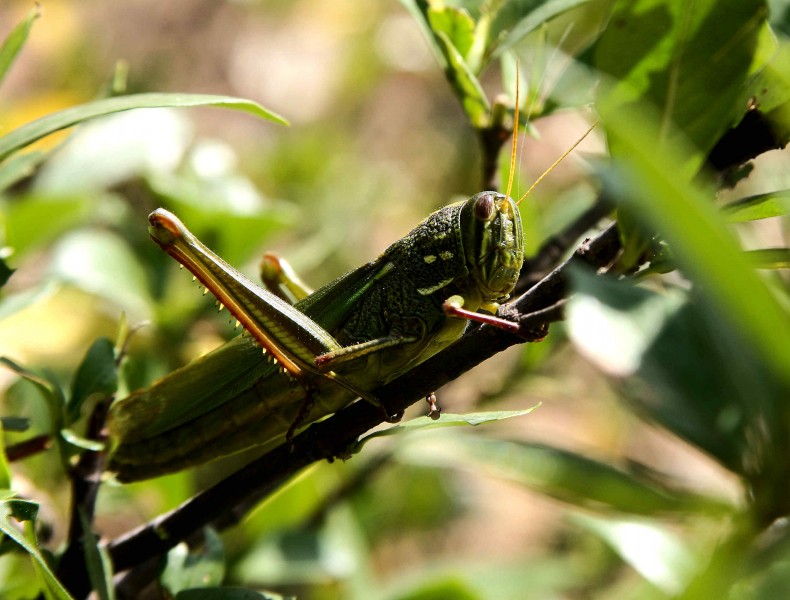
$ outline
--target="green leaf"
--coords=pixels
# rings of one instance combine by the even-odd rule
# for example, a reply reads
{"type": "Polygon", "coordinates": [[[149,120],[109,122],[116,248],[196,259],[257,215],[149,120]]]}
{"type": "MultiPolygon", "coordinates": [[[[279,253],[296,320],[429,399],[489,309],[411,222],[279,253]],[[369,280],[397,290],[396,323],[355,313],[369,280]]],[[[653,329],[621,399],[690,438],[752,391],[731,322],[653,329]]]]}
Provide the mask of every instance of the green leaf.
{"type": "Polygon", "coordinates": [[[221,587],[219,588],[204,588],[184,590],[180,592],[176,595],[175,600],[295,600],[295,597],[286,597],[278,594],[231,587],[221,587]]]}
{"type": "Polygon", "coordinates": [[[726,219],[730,223],[751,221],[780,216],[790,215],[790,190],[782,190],[743,198],[728,204],[722,207],[722,212],[726,219]]]}
{"type": "Polygon", "coordinates": [[[436,35],[440,32],[444,34],[449,42],[454,46],[462,57],[466,60],[474,42],[475,22],[466,10],[450,6],[432,7],[428,11],[429,26],[436,35]]]}
{"type": "Polygon", "coordinates": [[[429,22],[430,20],[429,14],[431,7],[428,0],[399,0],[405,9],[411,14],[423,32],[436,59],[442,69],[447,69],[447,64],[443,54],[429,22]]]}
{"type": "Polygon", "coordinates": [[[464,110],[472,125],[477,128],[483,128],[488,125],[490,109],[490,105],[483,89],[478,79],[445,33],[438,31],[435,36],[441,50],[447,60],[446,75],[462,104],[464,110]]]}
{"type": "Polygon", "coordinates": [[[202,180],[171,177],[165,174],[158,174],[147,177],[148,185],[164,206],[176,213],[190,228],[197,237],[214,239],[213,249],[231,264],[240,264],[260,255],[257,245],[273,234],[293,226],[297,222],[294,213],[288,206],[280,204],[269,206],[262,200],[257,210],[251,210],[248,202],[234,203],[232,194],[228,194],[216,180],[209,182],[202,180]]]}
{"type": "Polygon", "coordinates": [[[77,369],[72,384],[71,393],[67,404],[66,425],[70,425],[79,418],[81,409],[86,400],[92,395],[97,394],[103,397],[110,396],[116,392],[118,385],[117,366],[115,360],[115,352],[113,342],[107,338],[101,337],[94,341],[77,369]]]}
{"type": "Polygon", "coordinates": [[[0,504],[0,531],[12,539],[30,555],[41,588],[46,598],[54,600],[74,600],[57,579],[39,548],[35,533],[35,520],[37,513],[38,505],[32,502],[5,499],[0,504]],[[25,521],[24,534],[10,522],[11,518],[25,521]]]}
{"type": "Polygon", "coordinates": [[[624,270],[629,270],[638,266],[644,254],[651,244],[652,236],[649,232],[646,232],[644,226],[630,214],[628,210],[619,210],[617,216],[617,226],[623,249],[619,259],[619,263],[624,270]]]}
{"type": "Polygon", "coordinates": [[[768,249],[760,249],[745,252],[747,259],[752,263],[755,268],[762,269],[785,269],[790,268],[790,249],[786,248],[770,248],[768,249]]]}
{"type": "Polygon", "coordinates": [[[554,498],[582,507],[596,510],[607,509],[629,514],[650,515],[696,512],[703,514],[728,511],[727,504],[696,495],[671,485],[646,467],[633,463],[626,466],[616,466],[562,449],[537,443],[492,439],[474,435],[456,435],[451,438],[443,436],[427,450],[424,444],[415,444],[404,449],[405,455],[418,464],[434,464],[438,466],[475,467],[496,476],[512,480],[554,498]]]}
{"type": "Polygon", "coordinates": [[[83,533],[83,545],[87,569],[92,588],[100,600],[114,600],[115,595],[112,574],[113,576],[111,560],[107,549],[99,545],[98,539],[91,528],[91,524],[81,507],[79,515],[83,533]]]}
{"type": "Polygon", "coordinates": [[[76,448],[98,452],[105,449],[105,444],[99,441],[88,439],[79,435],[69,428],[65,428],[60,431],[61,437],[67,442],[76,448]]]}
{"type": "Polygon", "coordinates": [[[489,33],[489,52],[494,56],[498,56],[517,45],[525,37],[547,22],[564,13],[585,4],[591,0],[516,0],[504,3],[493,19],[489,33]]]}
{"type": "Polygon", "coordinates": [[[65,396],[57,381],[47,373],[38,373],[19,364],[7,357],[0,356],[0,364],[8,368],[24,379],[32,383],[42,395],[45,401],[50,423],[49,432],[53,439],[57,438],[62,427],[63,413],[65,402],[65,396]]]}
{"type": "Polygon", "coordinates": [[[49,403],[58,407],[62,405],[64,398],[62,391],[55,380],[46,375],[35,372],[17,363],[8,357],[0,356],[0,364],[8,368],[13,371],[18,375],[34,384],[46,398],[49,403]]]}
{"type": "Polygon", "coordinates": [[[449,575],[444,577],[435,577],[424,583],[416,589],[397,596],[397,600],[444,600],[448,599],[459,600],[484,600],[484,597],[468,582],[458,575],[449,575]]]}
{"type": "Polygon", "coordinates": [[[724,220],[712,205],[710,192],[702,189],[691,179],[687,159],[689,151],[679,138],[672,148],[656,143],[653,134],[657,127],[646,113],[637,109],[612,111],[610,107],[602,107],[601,116],[614,142],[622,150],[617,158],[623,169],[610,173],[613,197],[639,217],[646,226],[661,232],[661,236],[668,244],[679,266],[690,279],[700,286],[714,311],[730,325],[738,329],[748,344],[758,351],[779,377],[790,383],[790,318],[766,283],[753,269],[724,220]]]}
{"type": "Polygon", "coordinates": [[[368,441],[375,438],[402,434],[419,430],[437,429],[462,426],[476,426],[487,423],[523,416],[530,413],[541,405],[538,404],[528,409],[516,411],[498,411],[463,414],[442,414],[439,419],[433,419],[427,416],[418,417],[383,430],[377,431],[363,438],[353,447],[352,452],[359,452],[368,441]]]}
{"type": "Polygon", "coordinates": [[[37,6],[28,12],[27,16],[18,24],[6,38],[0,48],[0,85],[26,41],[34,21],[40,16],[40,7],[37,6]]]}
{"type": "Polygon", "coordinates": [[[742,98],[750,77],[763,66],[767,58],[761,44],[768,12],[764,0],[701,0],[691,3],[684,0],[617,0],[609,26],[600,38],[596,51],[596,67],[612,77],[611,85],[604,88],[599,101],[613,114],[636,104],[651,104],[660,113],[651,136],[651,147],[659,146],[674,147],[674,135],[684,135],[699,152],[683,157],[691,161],[686,172],[694,172],[700,167],[704,158],[725,130],[747,110],[742,98]]]}
{"type": "MultiPolygon", "coordinates": [[[[193,127],[186,113],[169,107],[143,110],[134,110],[110,115],[84,123],[54,152],[49,153],[46,162],[36,174],[30,189],[33,197],[61,197],[80,196],[88,198],[92,209],[114,198],[106,195],[118,186],[151,173],[174,173],[177,169],[184,172],[189,165],[185,161],[190,144],[194,141],[193,127]]],[[[189,175],[181,171],[178,176],[182,178],[189,175]]]]}
{"type": "Polygon", "coordinates": [[[744,103],[754,105],[764,114],[769,115],[775,111],[786,108],[790,99],[790,40],[784,37],[774,38],[770,41],[774,44],[778,43],[778,48],[773,54],[769,62],[750,82],[749,88],[745,90],[743,98],[744,103]]]}
{"type": "Polygon", "coordinates": [[[185,589],[217,587],[225,576],[225,561],[222,541],[218,534],[211,528],[204,528],[204,546],[199,553],[190,553],[186,543],[177,544],[168,554],[165,570],[160,577],[160,583],[167,591],[169,595],[174,596],[185,589]]]}
{"type": "Polygon", "coordinates": [[[153,302],[148,291],[148,278],[140,259],[120,237],[107,231],[91,230],[82,230],[69,235],[60,241],[54,249],[51,274],[54,279],[71,284],[87,292],[105,298],[124,310],[135,319],[144,320],[151,317],[153,302]]]}
{"type": "Polygon", "coordinates": [[[595,533],[610,545],[624,561],[630,565],[645,578],[664,592],[674,597],[684,590],[699,566],[699,560],[688,547],[666,529],[651,523],[630,520],[610,519],[579,513],[569,516],[572,521],[595,533]]]}
{"type": "Polygon", "coordinates": [[[0,138],[0,161],[8,158],[11,154],[40,139],[57,131],[68,128],[90,119],[114,113],[141,108],[177,107],[196,107],[203,106],[228,108],[250,113],[261,118],[270,120],[280,124],[288,124],[284,118],[251,101],[234,97],[200,94],[144,93],[103,99],[63,110],[46,116],[20,127],[0,138]]]}
{"type": "Polygon", "coordinates": [[[3,220],[6,233],[5,243],[14,250],[15,255],[19,256],[49,242],[57,236],[77,226],[85,220],[89,210],[89,198],[77,196],[60,197],[30,196],[23,201],[8,203],[4,208],[3,220]]]}
{"type": "Polygon", "coordinates": [[[658,294],[629,284],[578,271],[573,278],[575,293],[568,306],[567,319],[570,337],[581,353],[610,375],[619,378],[622,391],[641,414],[707,453],[733,472],[756,478],[762,469],[769,468],[770,455],[783,452],[786,436],[781,402],[782,390],[781,379],[773,376],[760,355],[750,351],[741,333],[727,324],[707,297],[687,299],[679,290],[658,294]]]}
{"type": "Polygon", "coordinates": [[[15,156],[0,164],[0,192],[8,188],[23,179],[33,174],[36,168],[47,156],[44,152],[35,151],[15,156]]]}

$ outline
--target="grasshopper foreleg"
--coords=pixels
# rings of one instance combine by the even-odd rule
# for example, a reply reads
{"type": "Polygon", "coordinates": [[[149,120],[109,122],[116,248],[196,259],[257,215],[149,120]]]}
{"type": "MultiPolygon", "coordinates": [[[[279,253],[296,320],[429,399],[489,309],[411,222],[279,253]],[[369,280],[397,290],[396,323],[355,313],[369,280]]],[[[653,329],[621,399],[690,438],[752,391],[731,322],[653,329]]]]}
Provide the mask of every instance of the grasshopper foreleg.
{"type": "MultiPolygon", "coordinates": [[[[519,333],[519,324],[493,315],[489,315],[468,310],[463,308],[464,302],[464,297],[455,294],[443,302],[442,308],[445,314],[449,316],[465,319],[491,325],[498,328],[515,333],[519,333]]],[[[498,306],[493,304],[490,308],[495,311],[498,306]]]]}

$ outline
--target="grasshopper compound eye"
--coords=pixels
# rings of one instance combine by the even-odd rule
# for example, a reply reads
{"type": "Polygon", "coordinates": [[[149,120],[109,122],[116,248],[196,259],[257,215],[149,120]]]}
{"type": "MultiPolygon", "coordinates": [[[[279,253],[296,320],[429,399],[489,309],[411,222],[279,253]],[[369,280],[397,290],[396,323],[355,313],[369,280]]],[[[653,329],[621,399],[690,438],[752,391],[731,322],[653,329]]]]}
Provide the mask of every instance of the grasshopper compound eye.
{"type": "Polygon", "coordinates": [[[483,193],[478,196],[475,202],[473,211],[476,219],[480,221],[488,221],[492,219],[496,211],[495,208],[495,194],[491,193],[483,193]]]}

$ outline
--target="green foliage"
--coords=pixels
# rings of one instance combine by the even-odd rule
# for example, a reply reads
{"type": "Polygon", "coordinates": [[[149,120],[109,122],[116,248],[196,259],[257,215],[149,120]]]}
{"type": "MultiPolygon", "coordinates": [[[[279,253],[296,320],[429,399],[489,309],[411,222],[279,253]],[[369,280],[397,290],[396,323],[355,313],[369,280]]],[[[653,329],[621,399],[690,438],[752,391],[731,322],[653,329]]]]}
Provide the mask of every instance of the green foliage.
{"type": "MultiPolygon", "coordinates": [[[[672,148],[678,143],[692,143],[694,150],[693,156],[684,156],[680,162],[696,157],[688,168],[695,170],[725,130],[742,117],[744,89],[753,75],[761,70],[775,50],[770,36],[766,36],[764,18],[768,10],[764,1],[722,2],[711,0],[690,5],[683,1],[641,0],[635,2],[617,1],[610,20],[617,27],[608,27],[596,47],[595,67],[612,78],[599,102],[599,109],[621,116],[632,107],[653,106],[661,112],[650,133],[653,140],[672,148]],[[650,52],[626,52],[624,48],[649,48],[650,52]],[[710,36],[714,23],[718,35],[710,36]],[[677,134],[682,134],[681,142],[674,141],[677,134]],[[714,86],[717,92],[713,96],[708,93],[714,86]]],[[[616,136],[612,148],[617,153],[616,136]]]]}
{"type": "Polygon", "coordinates": [[[46,557],[39,547],[36,535],[35,528],[39,505],[34,502],[16,499],[6,493],[0,504],[0,532],[15,542],[29,555],[34,567],[37,581],[44,596],[48,600],[72,600],[72,598],[56,577],[46,557]],[[24,531],[20,531],[13,522],[22,523],[24,531]]]}
{"type": "Polygon", "coordinates": [[[0,84],[5,78],[5,77],[25,43],[27,39],[35,19],[40,16],[40,10],[37,6],[35,9],[31,10],[28,14],[12,31],[5,39],[0,47],[0,84]]]}
{"type": "Polygon", "coordinates": [[[115,393],[118,387],[116,358],[113,344],[108,338],[100,338],[95,341],[86,354],[75,375],[66,409],[69,423],[75,421],[79,416],[84,404],[93,394],[97,394],[101,397],[108,397],[115,393]]]}
{"type": "Polygon", "coordinates": [[[214,588],[221,584],[225,573],[225,559],[222,541],[218,534],[208,527],[204,531],[204,547],[200,553],[190,553],[186,543],[182,543],[173,548],[168,554],[165,568],[160,579],[160,583],[170,596],[177,597],[185,591],[201,588],[214,588]]]}
{"type": "Polygon", "coordinates": [[[353,448],[352,452],[358,452],[371,440],[376,438],[402,434],[421,430],[463,426],[474,426],[526,415],[532,412],[537,406],[529,409],[518,411],[500,411],[483,413],[453,414],[444,414],[438,419],[433,419],[427,416],[412,419],[405,423],[398,424],[385,430],[375,432],[361,439],[353,448]]]}
{"type": "Polygon", "coordinates": [[[784,191],[772,192],[746,197],[730,203],[722,208],[722,212],[728,222],[733,223],[750,221],[782,216],[790,214],[790,192],[784,191]]]}
{"type": "MultiPolygon", "coordinates": [[[[531,134],[542,129],[541,116],[596,113],[609,152],[594,161],[582,184],[554,198],[521,203],[531,249],[558,232],[553,222],[573,223],[588,205],[575,199],[602,190],[619,224],[621,253],[599,273],[574,270],[564,322],[530,358],[497,360],[440,399],[456,412],[455,399],[472,397],[468,414],[418,417],[368,435],[353,446],[353,461],[316,465],[278,488],[237,527],[177,545],[164,559],[158,584],[167,596],[187,600],[287,598],[540,598],[564,596],[619,598],[784,598],[790,588],[787,484],[790,477],[790,411],[788,405],[790,350],[787,225],[790,207],[786,168],[762,161],[730,191],[709,160],[744,117],[758,117],[765,142],[747,160],[790,141],[790,44],[786,1],[534,0],[465,1],[403,0],[463,111],[463,123],[407,121],[402,138],[386,138],[382,146],[405,147],[408,173],[360,166],[379,151],[380,126],[355,138],[341,131],[365,120],[364,97],[379,97],[371,112],[385,111],[388,91],[372,94],[385,64],[353,65],[341,82],[344,96],[308,127],[295,127],[283,140],[254,140],[249,158],[236,165],[228,148],[197,133],[181,113],[132,109],[221,106],[283,124],[283,118],[256,103],[223,95],[138,93],[94,100],[50,113],[0,136],[0,326],[22,319],[33,340],[47,352],[0,358],[17,382],[9,386],[2,404],[3,441],[19,462],[0,454],[0,597],[70,598],[60,570],[44,525],[54,524],[61,540],[72,543],[66,524],[78,522],[86,575],[99,598],[114,597],[110,550],[94,529],[155,517],[242,464],[245,456],[154,481],[120,487],[98,482],[97,519],[83,496],[72,517],[47,499],[66,497],[87,461],[104,446],[91,422],[111,396],[123,397],[229,336],[210,308],[146,238],[145,213],[165,203],[232,265],[251,263],[274,234],[291,241],[296,264],[339,272],[376,256],[361,243],[390,220],[372,216],[374,202],[409,219],[471,186],[470,138],[430,139],[436,129],[456,127],[506,143],[514,114],[515,80],[521,81],[522,124],[531,134]],[[561,516],[536,538],[493,553],[502,531],[541,526],[546,503],[561,516]],[[727,496],[680,461],[670,460],[676,452],[702,463],[729,487],[727,496]],[[65,128],[70,136],[56,147],[29,146],[65,128]],[[493,542],[464,534],[489,511],[485,529],[493,542]],[[85,314],[78,327],[59,329],[60,315],[85,314]],[[459,147],[456,170],[442,173],[442,158],[459,147]],[[121,312],[130,316],[116,343],[110,341],[121,312]],[[544,432],[540,418],[560,413],[544,432]],[[576,410],[581,413],[578,429],[568,432],[576,410]],[[477,544],[492,556],[470,553],[477,544]]],[[[33,10],[9,33],[0,49],[0,83],[23,54],[39,11],[33,10]]],[[[414,96],[414,105],[443,103],[442,97],[414,96]]]]}

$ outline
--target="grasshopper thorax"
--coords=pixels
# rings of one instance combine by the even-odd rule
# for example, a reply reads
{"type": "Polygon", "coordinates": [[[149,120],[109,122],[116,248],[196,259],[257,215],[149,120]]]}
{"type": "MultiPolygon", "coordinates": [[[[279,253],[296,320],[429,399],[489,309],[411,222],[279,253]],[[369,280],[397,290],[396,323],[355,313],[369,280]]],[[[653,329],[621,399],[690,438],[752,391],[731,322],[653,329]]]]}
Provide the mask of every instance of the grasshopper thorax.
{"type": "Polygon", "coordinates": [[[478,289],[484,302],[501,302],[507,299],[515,286],[523,261],[523,236],[519,210],[514,201],[505,195],[495,192],[480,192],[465,202],[461,211],[460,220],[463,246],[472,284],[478,289]]]}

